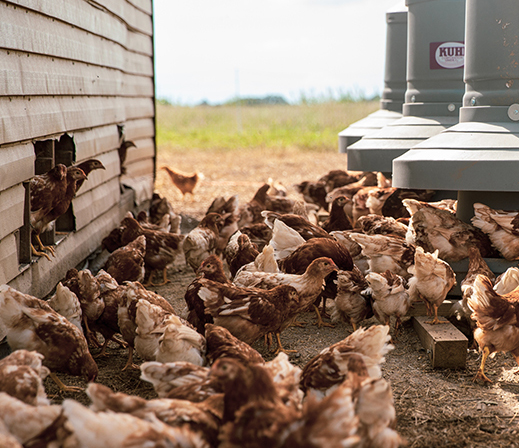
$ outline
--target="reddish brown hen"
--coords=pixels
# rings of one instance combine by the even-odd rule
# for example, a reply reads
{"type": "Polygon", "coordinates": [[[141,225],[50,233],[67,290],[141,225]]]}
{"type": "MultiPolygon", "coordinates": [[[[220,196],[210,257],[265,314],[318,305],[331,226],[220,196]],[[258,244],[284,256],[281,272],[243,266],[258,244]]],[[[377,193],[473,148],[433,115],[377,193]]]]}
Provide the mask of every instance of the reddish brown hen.
{"type": "MultiPolygon", "coordinates": [[[[106,169],[100,161],[96,159],[89,159],[73,166],[81,169],[84,173],[87,179],[90,173],[95,170],[101,169],[105,170],[106,169]]],[[[79,179],[76,183],[76,193],[84,183],[85,179],[79,179]]]]}
{"type": "Polygon", "coordinates": [[[146,237],[140,234],[135,240],[116,250],[110,255],[103,267],[103,269],[115,279],[117,283],[122,283],[125,281],[137,281],[142,282],[144,278],[145,272],[146,237]]]}
{"type": "Polygon", "coordinates": [[[170,168],[166,166],[162,166],[162,169],[166,171],[170,178],[173,184],[179,189],[182,194],[184,199],[186,194],[190,194],[192,197],[195,188],[197,185],[200,179],[203,179],[203,174],[197,172],[190,174],[181,173],[170,168]]]}
{"type": "Polygon", "coordinates": [[[282,214],[269,211],[265,211],[261,213],[264,218],[267,225],[273,229],[274,227],[274,221],[277,219],[296,231],[306,240],[313,238],[332,238],[327,231],[320,227],[311,223],[300,215],[290,214],[292,213],[282,214]]]}
{"type": "Polygon", "coordinates": [[[183,250],[187,264],[196,272],[203,260],[207,258],[209,255],[214,254],[216,250],[220,227],[223,222],[221,214],[216,213],[208,213],[202,220],[199,225],[188,233],[183,243],[183,250]]]}
{"type": "Polygon", "coordinates": [[[345,207],[352,202],[344,196],[338,196],[333,200],[328,218],[320,226],[327,232],[347,230],[353,229],[350,218],[345,211],[345,207]]]}

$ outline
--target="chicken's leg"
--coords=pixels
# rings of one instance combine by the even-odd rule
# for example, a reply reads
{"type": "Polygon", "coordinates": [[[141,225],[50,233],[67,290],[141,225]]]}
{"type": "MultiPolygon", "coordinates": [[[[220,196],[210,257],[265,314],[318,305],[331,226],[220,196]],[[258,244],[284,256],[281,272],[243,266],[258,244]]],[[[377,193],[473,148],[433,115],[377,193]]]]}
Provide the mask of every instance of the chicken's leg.
{"type": "Polygon", "coordinates": [[[128,359],[126,364],[123,368],[122,371],[126,370],[128,368],[137,369],[141,369],[137,365],[133,363],[133,347],[129,346],[128,348],[129,350],[128,359]]]}
{"type": "Polygon", "coordinates": [[[40,251],[48,250],[52,255],[54,258],[55,256],[55,252],[53,247],[49,246],[44,246],[40,238],[40,236],[39,234],[35,234],[35,237],[40,247],[40,251]]]}
{"type": "Polygon", "coordinates": [[[275,355],[279,354],[280,352],[289,353],[297,353],[297,350],[288,350],[283,348],[280,338],[280,332],[276,333],[276,337],[278,345],[278,348],[274,354],[275,355]]]}
{"type": "Polygon", "coordinates": [[[432,304],[432,307],[434,311],[434,317],[432,321],[425,322],[425,323],[433,325],[437,324],[441,324],[448,323],[448,321],[443,321],[439,320],[438,315],[438,305],[434,304],[432,304]]]}
{"type": "Polygon", "coordinates": [[[39,251],[34,247],[32,243],[31,244],[32,254],[38,256],[42,256],[46,257],[49,261],[51,260],[48,254],[39,251]]]}
{"type": "Polygon", "coordinates": [[[56,375],[54,372],[50,372],[49,376],[50,376],[60,389],[61,391],[66,392],[79,392],[83,391],[83,388],[75,386],[68,386],[63,383],[56,375]]]}
{"type": "Polygon", "coordinates": [[[485,375],[484,370],[486,360],[490,354],[490,352],[489,348],[485,346],[483,349],[483,352],[481,364],[479,369],[473,380],[474,382],[478,379],[480,379],[486,382],[492,383],[492,381],[485,375]]]}
{"type": "Polygon", "coordinates": [[[323,321],[320,313],[318,307],[314,304],[313,306],[315,310],[317,316],[317,320],[315,324],[313,325],[317,325],[319,329],[320,328],[324,326],[330,327],[332,328],[336,327],[333,324],[327,323],[323,321]]]}

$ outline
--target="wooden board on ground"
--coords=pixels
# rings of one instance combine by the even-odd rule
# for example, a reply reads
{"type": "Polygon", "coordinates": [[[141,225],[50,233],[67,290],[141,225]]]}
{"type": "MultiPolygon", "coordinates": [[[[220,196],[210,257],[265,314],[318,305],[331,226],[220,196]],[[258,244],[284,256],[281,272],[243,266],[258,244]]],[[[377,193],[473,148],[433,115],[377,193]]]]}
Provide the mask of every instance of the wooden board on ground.
{"type": "MultiPolygon", "coordinates": [[[[424,302],[420,300],[421,301],[413,302],[412,306],[406,315],[413,316],[423,316],[427,314],[427,309],[424,302]]],[[[455,298],[451,299],[445,299],[438,309],[438,316],[446,316],[446,317],[450,316],[450,312],[452,305],[458,300],[455,298]]]]}
{"type": "Polygon", "coordinates": [[[427,351],[431,359],[433,368],[464,368],[466,364],[468,340],[456,327],[449,322],[433,325],[426,323],[432,320],[432,317],[422,316],[415,316],[413,319],[413,326],[423,346],[427,351]]]}

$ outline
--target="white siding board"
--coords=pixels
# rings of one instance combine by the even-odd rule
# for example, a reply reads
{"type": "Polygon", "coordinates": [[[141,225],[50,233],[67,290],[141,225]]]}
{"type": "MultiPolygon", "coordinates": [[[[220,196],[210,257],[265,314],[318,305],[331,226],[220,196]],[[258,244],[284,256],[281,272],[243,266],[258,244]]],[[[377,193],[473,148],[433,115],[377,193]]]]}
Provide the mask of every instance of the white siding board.
{"type": "Polygon", "coordinates": [[[129,120],[141,118],[150,118],[154,116],[154,103],[153,98],[125,98],[123,99],[125,106],[125,119],[129,120]]]}
{"type": "Polygon", "coordinates": [[[102,126],[86,130],[74,132],[73,135],[76,151],[76,162],[80,162],[90,158],[94,158],[105,152],[112,150],[119,147],[119,136],[117,126],[114,124],[107,126],[102,126]]]}
{"type": "Polygon", "coordinates": [[[43,16],[27,9],[27,14],[21,14],[19,10],[9,7],[4,7],[0,16],[0,48],[18,50],[79,61],[120,69],[124,69],[125,51],[121,51],[120,45],[96,35],[58,21],[54,21],[49,17],[43,16]]]}
{"type": "Polygon", "coordinates": [[[12,146],[0,147],[0,191],[4,190],[10,187],[27,180],[34,176],[34,161],[35,159],[34,148],[32,144],[18,144],[12,146]]]}
{"type": "Polygon", "coordinates": [[[152,56],[153,54],[153,42],[151,37],[147,35],[129,30],[128,32],[127,39],[124,46],[130,51],[141,53],[145,55],[152,56]]]}
{"type": "Polygon", "coordinates": [[[0,192],[0,240],[24,225],[23,222],[25,198],[25,188],[20,184],[0,192]]]}
{"type": "Polygon", "coordinates": [[[151,15],[136,8],[126,1],[114,0],[100,0],[98,1],[92,0],[92,3],[97,3],[122,19],[129,27],[151,36],[153,31],[153,27],[151,15]]]}
{"type": "Polygon", "coordinates": [[[11,234],[0,241],[0,283],[5,284],[17,276],[18,272],[18,258],[15,234],[11,234]]]}
{"type": "Polygon", "coordinates": [[[98,155],[95,158],[99,160],[105,166],[105,170],[95,170],[90,173],[87,180],[83,184],[77,194],[78,197],[95,188],[115,178],[118,179],[120,172],[120,165],[119,156],[117,150],[114,150],[109,152],[98,155]]]}
{"type": "Polygon", "coordinates": [[[153,175],[154,171],[154,163],[152,159],[144,159],[131,163],[125,164],[126,170],[126,174],[121,180],[122,183],[126,183],[126,178],[134,178],[142,176],[153,175]]]}
{"type": "Polygon", "coordinates": [[[149,76],[153,76],[153,62],[151,57],[137,53],[126,51],[122,54],[124,54],[124,70],[128,73],[144,75],[149,76]]]}
{"type": "MultiPolygon", "coordinates": [[[[109,96],[122,94],[124,77],[133,78],[133,76],[123,74],[120,70],[113,69],[57,58],[33,54],[28,57],[26,53],[16,51],[0,50],[0,96],[36,95],[94,95],[109,96]]],[[[128,82],[124,90],[129,94],[134,87],[128,82]]],[[[138,89],[135,94],[141,93],[142,89],[138,89]]]]}
{"type": "Polygon", "coordinates": [[[146,13],[150,15],[152,14],[152,4],[151,0],[128,0],[129,3],[140,9],[146,13]]]}
{"type": "Polygon", "coordinates": [[[131,140],[143,138],[148,137],[154,137],[155,133],[155,126],[153,118],[144,118],[142,119],[130,120],[125,123],[125,135],[127,140],[131,140]]]}
{"type": "Polygon", "coordinates": [[[143,76],[131,75],[125,74],[123,78],[123,90],[121,95],[126,96],[139,96],[154,97],[154,89],[153,78],[148,76],[143,76]]]}
{"type": "Polygon", "coordinates": [[[119,43],[124,44],[126,40],[127,28],[123,22],[113,15],[108,13],[104,10],[95,7],[88,2],[83,0],[67,0],[66,2],[43,0],[4,0],[8,3],[15,4],[36,12],[58,19],[66,23],[71,24],[88,31],[119,43]]]}
{"type": "Polygon", "coordinates": [[[123,98],[117,97],[112,98],[106,97],[79,97],[16,97],[12,98],[0,97],[0,109],[2,113],[0,120],[0,144],[45,136],[88,127],[100,126],[115,123],[125,122],[125,110],[130,109],[123,98]]]}
{"type": "Polygon", "coordinates": [[[83,228],[102,214],[119,202],[120,196],[120,188],[118,178],[109,181],[77,197],[71,202],[76,220],[76,229],[78,230],[83,228]]]}
{"type": "Polygon", "coordinates": [[[155,152],[154,141],[150,137],[145,139],[137,139],[131,140],[135,143],[136,147],[132,147],[128,149],[126,160],[126,166],[137,161],[145,159],[151,159],[155,156],[155,152]]]}

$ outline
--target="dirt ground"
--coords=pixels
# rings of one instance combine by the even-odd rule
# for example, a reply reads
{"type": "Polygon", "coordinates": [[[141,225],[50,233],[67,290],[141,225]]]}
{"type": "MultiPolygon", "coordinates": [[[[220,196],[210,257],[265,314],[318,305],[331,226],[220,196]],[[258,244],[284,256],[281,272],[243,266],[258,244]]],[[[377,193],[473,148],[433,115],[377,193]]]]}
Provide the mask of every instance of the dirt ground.
{"type": "MultiPolygon", "coordinates": [[[[515,375],[516,363],[510,355],[499,354],[487,362],[486,373],[494,384],[486,385],[472,381],[480,362],[480,355],[474,350],[467,351],[467,368],[458,370],[432,369],[429,357],[413,329],[412,321],[409,317],[404,323],[394,350],[389,353],[382,367],[384,377],[391,382],[398,422],[397,429],[406,439],[408,447],[519,447],[519,376],[515,375]]],[[[182,200],[181,195],[171,184],[164,171],[157,171],[156,191],[170,200],[177,212],[200,219],[215,196],[238,194],[241,202],[247,202],[259,186],[270,177],[283,183],[292,197],[299,197],[290,186],[303,180],[314,180],[334,168],[346,168],[344,155],[335,152],[323,153],[285,153],[261,152],[254,158],[251,153],[213,156],[200,152],[190,152],[181,156],[172,154],[167,158],[159,152],[158,168],[164,163],[185,172],[202,171],[205,176],[192,199],[182,200]]],[[[340,323],[333,328],[326,327],[319,329],[313,325],[314,315],[306,312],[301,318],[308,323],[304,328],[290,327],[281,336],[285,348],[299,350],[289,358],[293,363],[302,366],[322,349],[346,337],[352,329],[348,324],[340,323]]],[[[97,381],[116,390],[149,398],[156,397],[152,387],[139,379],[140,371],[120,371],[126,361],[127,351],[112,344],[107,358],[97,359],[100,371],[97,381]]],[[[184,309],[184,293],[195,275],[181,258],[168,271],[171,284],[153,289],[171,302],[180,315],[184,309]]],[[[86,404],[90,401],[85,394],[61,394],[48,378],[45,383],[48,395],[57,403],[70,396],[86,404]]],[[[261,341],[253,345],[267,360],[272,358],[261,341]]],[[[87,385],[77,378],[59,375],[68,384],[87,385]]],[[[363,323],[367,326],[378,323],[374,318],[363,323]]]]}

